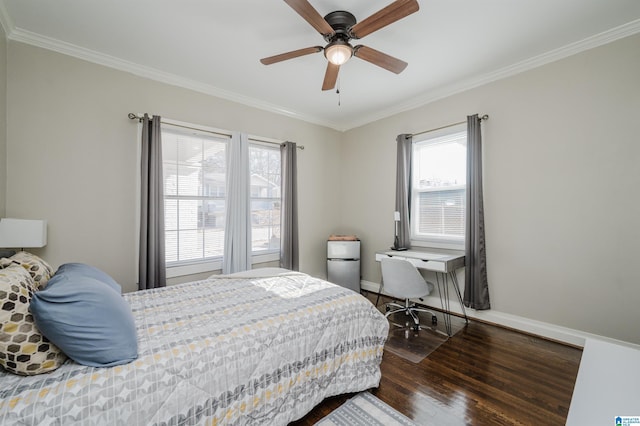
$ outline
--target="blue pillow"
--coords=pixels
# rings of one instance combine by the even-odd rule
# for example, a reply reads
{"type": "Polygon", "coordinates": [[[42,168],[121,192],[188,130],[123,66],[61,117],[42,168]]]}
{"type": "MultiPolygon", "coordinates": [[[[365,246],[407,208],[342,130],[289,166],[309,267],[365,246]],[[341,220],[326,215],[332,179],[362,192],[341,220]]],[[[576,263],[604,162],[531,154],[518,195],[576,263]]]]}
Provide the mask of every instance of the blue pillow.
{"type": "Polygon", "coordinates": [[[121,294],[121,286],[110,276],[108,274],[97,268],[83,263],[68,263],[60,266],[56,273],[72,275],[76,275],[94,278],[97,280],[107,284],[120,294],[121,294]]]}
{"type": "Polygon", "coordinates": [[[44,289],[34,293],[30,306],[36,325],[41,332],[70,358],[80,364],[95,367],[108,367],[128,363],[138,358],[138,350],[136,329],[130,306],[112,286],[91,276],[73,273],[74,268],[67,267],[53,276],[44,289]]]}

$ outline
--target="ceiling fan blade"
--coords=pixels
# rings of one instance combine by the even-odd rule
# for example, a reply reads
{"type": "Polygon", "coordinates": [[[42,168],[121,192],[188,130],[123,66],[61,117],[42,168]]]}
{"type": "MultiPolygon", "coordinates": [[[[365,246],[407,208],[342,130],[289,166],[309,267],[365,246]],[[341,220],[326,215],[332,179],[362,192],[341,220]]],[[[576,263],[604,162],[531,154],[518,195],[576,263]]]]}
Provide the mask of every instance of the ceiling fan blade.
{"type": "Polygon", "coordinates": [[[394,2],[353,26],[350,31],[352,38],[361,38],[367,35],[401,19],[419,10],[419,5],[417,0],[396,0],[394,2]]]}
{"type": "Polygon", "coordinates": [[[260,59],[260,62],[265,65],[268,65],[286,60],[310,54],[319,52],[323,50],[323,48],[319,46],[314,46],[284,53],[260,59]]]}
{"type": "Polygon", "coordinates": [[[322,91],[329,90],[334,88],[336,84],[340,66],[334,64],[330,62],[327,62],[327,67],[322,87],[322,91]]]}
{"type": "Polygon", "coordinates": [[[283,0],[292,8],[321,34],[324,36],[327,35],[334,34],[334,30],[309,2],[306,0],[283,0]]]}
{"type": "Polygon", "coordinates": [[[369,47],[361,45],[355,46],[353,55],[361,59],[383,68],[394,73],[399,74],[405,69],[408,64],[403,61],[369,47]]]}

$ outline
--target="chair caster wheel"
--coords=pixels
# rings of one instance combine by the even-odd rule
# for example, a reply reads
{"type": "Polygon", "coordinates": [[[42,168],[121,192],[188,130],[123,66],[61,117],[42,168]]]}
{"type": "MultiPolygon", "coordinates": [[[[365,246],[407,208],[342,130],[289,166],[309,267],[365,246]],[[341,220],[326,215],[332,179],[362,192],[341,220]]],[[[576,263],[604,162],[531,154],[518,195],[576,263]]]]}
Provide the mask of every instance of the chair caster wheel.
{"type": "Polygon", "coordinates": [[[413,328],[414,331],[417,332],[420,330],[420,326],[418,325],[414,325],[413,328]]]}
{"type": "Polygon", "coordinates": [[[432,316],[432,325],[437,325],[438,321],[436,316],[434,316],[436,315],[432,316]]]}

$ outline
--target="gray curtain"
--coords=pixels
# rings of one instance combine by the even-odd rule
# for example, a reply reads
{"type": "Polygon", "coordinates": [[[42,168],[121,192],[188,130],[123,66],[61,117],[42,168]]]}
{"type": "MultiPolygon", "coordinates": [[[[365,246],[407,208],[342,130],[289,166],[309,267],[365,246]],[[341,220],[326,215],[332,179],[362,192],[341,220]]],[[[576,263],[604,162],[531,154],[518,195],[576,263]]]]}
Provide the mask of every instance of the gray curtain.
{"type": "Polygon", "coordinates": [[[141,171],[141,207],[140,228],[139,273],[138,286],[140,290],[166,286],[166,276],[165,253],[163,180],[162,148],[161,137],[161,117],[155,115],[151,120],[146,113],[142,120],[141,171]]]}
{"type": "Polygon", "coordinates": [[[467,185],[466,198],[467,206],[465,244],[465,279],[464,306],[479,310],[490,309],[490,303],[488,286],[485,243],[482,179],[482,152],[481,121],[477,114],[467,117],[468,144],[467,149],[467,185]]]}
{"type": "Polygon", "coordinates": [[[282,194],[281,217],[281,243],[280,266],[287,269],[299,271],[298,221],[297,194],[297,151],[296,144],[292,142],[286,142],[281,145],[281,180],[282,194]]]}
{"type": "Polygon", "coordinates": [[[250,194],[249,147],[248,135],[234,133],[227,154],[227,196],[225,228],[225,239],[222,272],[226,274],[244,271],[251,269],[251,249],[250,194]]]}
{"type": "Polygon", "coordinates": [[[397,140],[396,192],[395,208],[400,214],[400,221],[398,225],[398,247],[403,248],[410,248],[410,230],[409,225],[411,204],[410,199],[412,148],[412,135],[408,134],[399,134],[397,140]]]}

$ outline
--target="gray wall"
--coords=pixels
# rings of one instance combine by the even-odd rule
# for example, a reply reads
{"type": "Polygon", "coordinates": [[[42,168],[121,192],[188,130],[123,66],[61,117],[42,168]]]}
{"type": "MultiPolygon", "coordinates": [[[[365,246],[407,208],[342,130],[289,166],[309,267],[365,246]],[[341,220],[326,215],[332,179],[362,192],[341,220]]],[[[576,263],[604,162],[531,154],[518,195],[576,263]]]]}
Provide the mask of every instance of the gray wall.
{"type": "Polygon", "coordinates": [[[143,78],[21,43],[9,41],[8,52],[8,131],[7,215],[25,218],[43,218],[49,221],[48,246],[37,252],[55,266],[72,261],[90,263],[108,272],[128,291],[135,290],[136,159],[137,123],[127,118],[128,112],[147,112],[178,120],[283,140],[289,140],[305,145],[306,149],[298,153],[299,165],[301,270],[315,276],[325,276],[325,242],[338,218],[336,189],[339,185],[338,149],[341,133],[322,127],[143,78]]]}
{"type": "Polygon", "coordinates": [[[7,107],[6,82],[7,84],[7,45],[6,36],[2,25],[0,25],[0,217],[4,217],[6,200],[6,168],[7,160],[6,155],[7,123],[6,119],[7,107]]]}
{"type": "Polygon", "coordinates": [[[640,309],[640,271],[635,264],[640,253],[640,196],[640,142],[637,123],[640,110],[640,36],[636,35],[497,82],[492,83],[347,132],[341,150],[341,159],[352,166],[345,170],[342,198],[342,227],[360,235],[363,241],[363,274],[366,281],[379,282],[380,270],[374,259],[375,251],[389,247],[393,238],[395,159],[395,136],[400,133],[413,133],[464,120],[469,113],[490,114],[490,120],[484,124],[484,156],[486,227],[489,283],[493,310],[640,344],[640,309]]]}
{"type": "Polygon", "coordinates": [[[639,324],[640,274],[633,264],[638,254],[640,198],[635,195],[640,184],[640,148],[635,124],[640,108],[640,48],[640,36],[634,36],[341,134],[329,129],[153,81],[16,42],[8,42],[7,75],[7,142],[6,215],[49,219],[49,245],[40,253],[54,265],[70,261],[90,262],[111,274],[129,291],[135,289],[135,164],[136,124],[125,117],[128,112],[151,112],[164,117],[302,143],[307,147],[299,156],[301,251],[301,269],[315,276],[325,276],[325,239],[331,232],[356,233],[362,238],[364,280],[379,282],[379,267],[374,261],[374,252],[392,243],[396,134],[416,132],[463,120],[468,113],[486,113],[492,117],[485,125],[485,194],[490,284],[493,310],[640,344],[639,324]]]}

